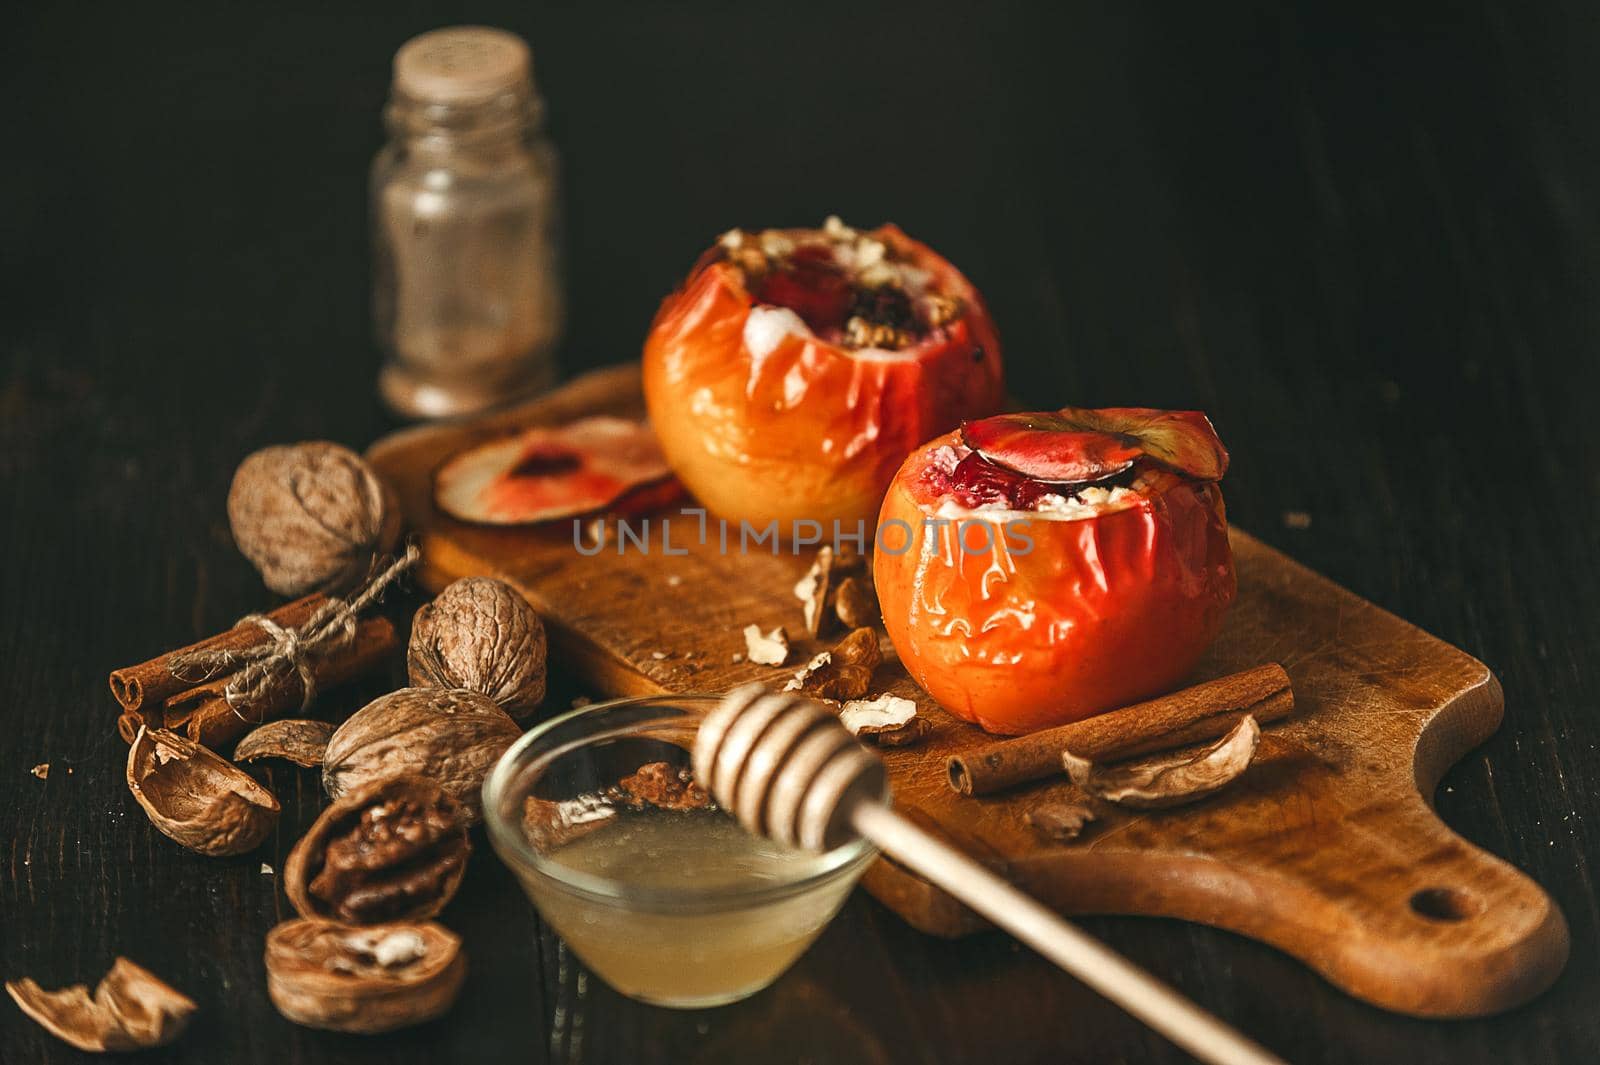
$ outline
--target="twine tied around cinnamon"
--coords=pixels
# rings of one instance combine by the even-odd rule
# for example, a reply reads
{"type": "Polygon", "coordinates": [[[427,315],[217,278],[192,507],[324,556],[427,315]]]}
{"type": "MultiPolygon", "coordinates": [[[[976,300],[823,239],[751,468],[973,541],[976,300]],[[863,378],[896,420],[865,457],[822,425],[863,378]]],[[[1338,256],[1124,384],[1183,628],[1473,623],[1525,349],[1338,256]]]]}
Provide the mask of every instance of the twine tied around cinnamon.
{"type": "Polygon", "coordinates": [[[316,697],[316,683],[312,662],[350,642],[355,637],[358,615],[382,596],[384,590],[418,562],[421,550],[411,543],[404,554],[373,575],[351,598],[330,597],[299,628],[281,625],[265,614],[253,613],[241,618],[237,625],[254,624],[267,634],[268,641],[242,650],[200,650],[174,655],[168,667],[173,675],[189,683],[201,683],[232,674],[223,694],[228,706],[240,720],[250,721],[243,712],[289,674],[297,674],[303,690],[301,711],[308,709],[316,697]]]}

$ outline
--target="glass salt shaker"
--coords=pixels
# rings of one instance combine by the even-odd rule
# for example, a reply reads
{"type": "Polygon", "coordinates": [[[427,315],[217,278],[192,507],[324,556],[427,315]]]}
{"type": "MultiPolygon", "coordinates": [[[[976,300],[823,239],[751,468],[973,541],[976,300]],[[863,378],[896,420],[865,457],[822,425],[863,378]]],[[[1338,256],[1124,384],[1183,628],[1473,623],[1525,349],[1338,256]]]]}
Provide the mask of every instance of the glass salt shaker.
{"type": "Polygon", "coordinates": [[[470,414],[550,385],[554,378],[553,350],[559,338],[563,308],[558,256],[557,158],[542,130],[543,104],[532,83],[530,51],[521,37],[486,27],[453,27],[426,33],[407,42],[395,55],[391,93],[384,119],[390,138],[372,164],[370,194],[374,248],[373,311],[377,338],[387,357],[378,382],[385,402],[398,413],[416,418],[470,414]]]}

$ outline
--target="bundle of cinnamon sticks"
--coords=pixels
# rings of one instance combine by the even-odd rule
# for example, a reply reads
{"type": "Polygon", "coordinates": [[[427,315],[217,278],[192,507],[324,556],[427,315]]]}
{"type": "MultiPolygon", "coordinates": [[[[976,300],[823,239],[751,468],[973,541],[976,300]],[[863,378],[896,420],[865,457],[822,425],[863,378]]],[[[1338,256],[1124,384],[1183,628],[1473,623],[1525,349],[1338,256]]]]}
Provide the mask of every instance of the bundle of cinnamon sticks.
{"type": "MultiPolygon", "coordinates": [[[[224,632],[133,666],[113,671],[108,678],[112,692],[121,708],[117,731],[130,744],[141,726],[169,728],[212,749],[231,741],[257,725],[300,708],[306,696],[305,681],[297,670],[290,669],[243,705],[228,700],[227,689],[233,674],[199,675],[175,665],[198,652],[241,652],[273,642],[270,627],[246,619],[224,632]]],[[[319,690],[352,680],[394,655],[400,645],[395,626],[385,617],[378,615],[358,619],[350,637],[306,658],[313,685],[319,690]]],[[[290,602],[264,615],[280,629],[298,629],[330,601],[326,595],[315,594],[290,602]]]]}

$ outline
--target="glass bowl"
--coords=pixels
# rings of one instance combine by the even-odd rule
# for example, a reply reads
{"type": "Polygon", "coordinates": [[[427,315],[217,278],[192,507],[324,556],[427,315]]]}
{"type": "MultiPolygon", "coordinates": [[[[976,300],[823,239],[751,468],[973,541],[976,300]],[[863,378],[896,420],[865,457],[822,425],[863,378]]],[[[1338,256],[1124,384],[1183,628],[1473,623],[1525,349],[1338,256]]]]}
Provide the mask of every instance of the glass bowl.
{"type": "Polygon", "coordinates": [[[540,913],[589,969],[626,996],[677,1009],[716,1006],[744,998],[770,985],[804,952],[833,917],[876,852],[862,839],[821,854],[796,850],[750,835],[720,810],[633,809],[618,794],[617,785],[645,765],[667,762],[673,779],[688,780],[690,755],[699,723],[721,700],[715,695],[684,695],[617,700],[568,712],[529,731],[502,756],[484,783],[485,819],[491,844],[519,879],[540,913]]]}

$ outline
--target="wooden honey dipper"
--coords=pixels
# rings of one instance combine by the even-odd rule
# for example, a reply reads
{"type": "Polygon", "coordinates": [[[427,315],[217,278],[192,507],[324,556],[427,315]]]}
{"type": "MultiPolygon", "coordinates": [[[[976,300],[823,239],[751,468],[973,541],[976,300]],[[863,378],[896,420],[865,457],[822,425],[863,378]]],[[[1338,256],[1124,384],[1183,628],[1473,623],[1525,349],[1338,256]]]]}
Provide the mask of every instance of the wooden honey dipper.
{"type": "Polygon", "coordinates": [[[770,693],[756,683],[733,690],[701,723],[692,752],[695,779],[748,830],[788,845],[826,851],[860,836],[936,884],[1203,1061],[1225,1065],[1283,1065],[1283,1061],[993,873],[896,814],[888,804],[887,773],[877,754],[857,742],[832,713],[794,693],[770,693]]]}

